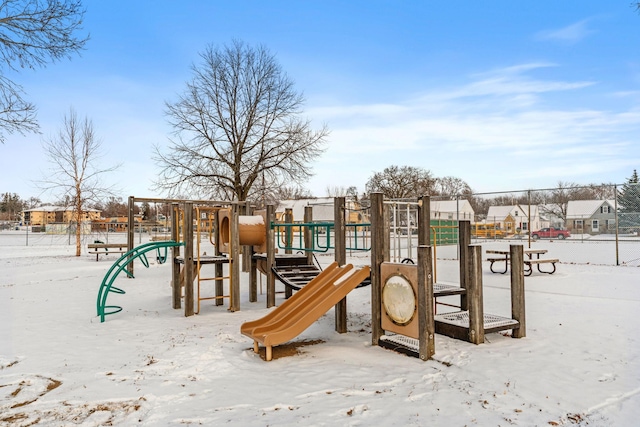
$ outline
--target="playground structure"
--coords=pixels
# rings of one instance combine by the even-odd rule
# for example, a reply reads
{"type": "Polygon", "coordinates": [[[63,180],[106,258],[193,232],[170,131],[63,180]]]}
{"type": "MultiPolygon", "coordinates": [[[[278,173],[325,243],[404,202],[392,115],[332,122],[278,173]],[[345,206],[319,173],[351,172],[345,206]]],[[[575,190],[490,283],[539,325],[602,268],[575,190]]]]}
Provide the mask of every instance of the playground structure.
{"type": "MultiPolygon", "coordinates": [[[[265,211],[256,211],[254,215],[241,215],[240,211],[250,211],[250,207],[244,203],[141,198],[129,197],[129,224],[126,253],[118,259],[104,277],[98,293],[97,312],[103,322],[107,315],[116,313],[122,310],[121,306],[107,305],[107,298],[111,293],[124,294],[124,289],[113,285],[116,278],[123,270],[129,278],[134,278],[134,261],[139,258],[146,267],[150,265],[144,254],[150,251],[164,249],[165,253],[161,260],[171,259],[172,270],[171,283],[173,309],[180,309],[184,300],[184,315],[188,316],[200,313],[200,301],[215,300],[215,305],[222,305],[222,299],[229,298],[229,311],[240,311],[240,253],[243,248],[249,271],[249,302],[257,302],[257,276],[259,269],[267,276],[267,308],[275,305],[275,282],[278,278],[286,285],[285,293],[288,298],[294,289],[299,289],[320,273],[320,268],[313,263],[313,252],[324,252],[334,248],[337,254],[346,251],[344,235],[336,234],[334,243],[328,236],[335,223],[312,223],[312,209],[305,210],[309,224],[294,224],[291,218],[284,217],[291,223],[277,223],[275,219],[275,208],[269,205],[265,211]],[[134,248],[134,203],[171,203],[171,234],[169,240],[157,240],[134,248]],[[201,291],[202,282],[215,281],[215,293],[211,296],[202,296],[201,291]],[[200,247],[203,236],[207,237],[215,249],[213,255],[206,255],[200,247]],[[294,227],[298,230],[306,243],[298,247],[293,246],[294,227]],[[205,278],[201,267],[208,264],[215,265],[215,275],[205,278]],[[306,251],[304,255],[290,253],[294,249],[306,251]],[[229,283],[229,293],[224,293],[224,282],[229,283]],[[322,234],[327,236],[323,242],[318,238],[322,234]],[[277,248],[284,249],[284,254],[277,253],[277,248]],[[171,248],[171,255],[167,256],[167,248],[171,248]],[[227,267],[227,273],[223,275],[225,263],[227,267]]],[[[338,230],[344,230],[344,201],[342,197],[342,203],[338,200],[335,211],[343,218],[337,220],[338,230]]],[[[342,309],[339,325],[346,325],[346,311],[342,309]]],[[[343,266],[346,259],[346,253],[339,257],[343,266]]],[[[344,332],[347,326],[340,326],[344,332]]]]}
{"type": "Polygon", "coordinates": [[[172,260],[172,308],[181,309],[183,298],[185,316],[196,314],[200,309],[200,300],[216,299],[216,305],[221,305],[224,298],[229,299],[229,311],[239,310],[239,251],[241,242],[245,244],[260,243],[260,239],[256,240],[256,234],[266,236],[263,217],[249,217],[240,215],[240,209],[246,207],[238,203],[210,201],[190,201],[171,199],[136,198],[132,196],[129,200],[127,251],[110,269],[103,280],[98,293],[97,311],[103,323],[106,315],[117,313],[123,309],[119,306],[107,305],[107,298],[110,293],[125,294],[124,290],[113,285],[117,276],[124,271],[129,278],[134,278],[134,260],[140,259],[143,265],[149,267],[148,261],[145,254],[150,251],[164,249],[164,255],[158,255],[158,261],[172,260]],[[171,235],[169,240],[159,240],[134,247],[134,205],[138,203],[162,203],[171,205],[171,235]],[[215,296],[203,297],[200,292],[201,282],[215,281],[215,296]],[[214,248],[214,254],[207,256],[200,249],[202,234],[207,236],[214,248]],[[212,277],[204,277],[201,271],[202,265],[213,264],[216,270],[212,277]],[[229,283],[229,294],[223,294],[224,280],[229,283]],[[228,264],[228,273],[223,275],[223,264],[228,264]],[[171,256],[167,255],[167,248],[171,248],[171,256]],[[194,293],[194,280],[197,285],[194,293]]]}
{"type": "Polygon", "coordinates": [[[511,245],[511,296],[512,314],[510,318],[484,313],[482,286],[482,246],[471,244],[470,221],[460,221],[458,235],[460,282],[459,290],[434,287],[434,264],[432,256],[430,214],[430,197],[423,197],[418,200],[417,224],[418,244],[416,265],[390,262],[387,248],[389,236],[383,194],[373,193],[371,197],[371,226],[372,232],[371,279],[372,343],[416,356],[423,360],[429,360],[435,352],[435,332],[479,345],[484,342],[484,333],[512,329],[512,337],[519,338],[526,336],[524,293],[523,246],[511,245]],[[460,295],[459,311],[435,315],[435,299],[446,295],[460,295]]]}
{"type": "MultiPolygon", "coordinates": [[[[133,248],[133,227],[128,236],[129,250],[112,267],[104,278],[98,295],[97,310],[102,322],[106,315],[119,312],[122,308],[106,303],[109,293],[123,294],[123,289],[112,286],[115,279],[122,270],[132,279],[135,258],[147,265],[146,253],[156,249],[158,261],[172,259],[172,308],[179,309],[184,298],[185,317],[200,312],[200,301],[212,299],[220,306],[224,297],[229,299],[229,312],[240,310],[240,251],[243,247],[249,266],[249,301],[257,302],[257,275],[260,270],[267,276],[266,306],[275,306],[275,280],[283,281],[288,300],[264,318],[242,325],[241,332],[254,340],[254,350],[262,343],[270,356],[273,347],[293,338],[331,308],[335,306],[335,330],[341,334],[347,331],[346,297],[348,293],[364,282],[371,285],[372,344],[390,348],[428,360],[435,352],[434,334],[439,333],[478,344],[484,342],[484,333],[511,329],[513,338],[525,337],[523,251],[522,245],[512,245],[510,250],[512,301],[512,316],[508,318],[484,313],[482,293],[482,259],[480,246],[471,244],[470,221],[459,221],[455,240],[458,244],[460,277],[459,286],[438,284],[435,279],[435,243],[437,239],[430,216],[430,197],[423,197],[412,203],[415,213],[413,220],[417,223],[417,264],[390,262],[390,236],[398,237],[397,228],[392,231],[389,209],[396,202],[386,203],[381,193],[372,193],[369,223],[346,224],[345,198],[334,198],[334,223],[313,223],[312,207],[305,209],[304,223],[294,223],[290,215],[285,215],[284,222],[276,222],[274,205],[255,215],[240,215],[240,211],[251,211],[247,205],[233,202],[185,201],[129,198],[130,213],[135,202],[153,201],[172,204],[171,240],[153,242],[133,248]],[[370,267],[354,268],[346,262],[347,250],[371,251],[370,267]],[[436,314],[435,309],[438,297],[460,296],[459,311],[436,314]],[[313,263],[313,252],[326,252],[333,249],[336,264],[326,273],[313,263]],[[207,235],[215,250],[213,255],[201,254],[200,245],[202,234],[207,235]],[[200,292],[201,281],[215,281],[215,296],[202,296],[200,292]],[[217,273],[212,277],[202,277],[201,266],[214,263],[217,273]],[[223,281],[229,282],[229,294],[223,295],[223,281]],[[355,239],[347,243],[347,228],[355,239]],[[228,264],[228,275],[223,275],[223,264],[228,264]],[[297,230],[299,242],[296,246],[293,241],[297,230]],[[276,248],[285,250],[285,254],[278,254],[276,248]],[[165,253],[171,247],[171,258],[165,253]],[[293,297],[292,289],[300,289],[293,297]],[[292,254],[297,249],[303,254],[292,254]]],[[[413,232],[407,232],[407,249],[411,255],[413,232]]],[[[441,227],[451,230],[454,226],[446,225],[441,227]]]]}

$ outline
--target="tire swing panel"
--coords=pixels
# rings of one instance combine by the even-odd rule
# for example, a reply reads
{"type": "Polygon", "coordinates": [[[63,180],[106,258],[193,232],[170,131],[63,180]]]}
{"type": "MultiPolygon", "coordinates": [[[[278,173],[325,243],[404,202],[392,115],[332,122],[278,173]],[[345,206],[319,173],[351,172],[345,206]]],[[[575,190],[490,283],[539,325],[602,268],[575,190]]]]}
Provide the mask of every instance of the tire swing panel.
{"type": "Polygon", "coordinates": [[[417,314],[418,301],[417,300],[418,291],[417,286],[417,265],[395,263],[381,263],[381,325],[383,330],[417,339],[419,338],[419,330],[417,314]]]}

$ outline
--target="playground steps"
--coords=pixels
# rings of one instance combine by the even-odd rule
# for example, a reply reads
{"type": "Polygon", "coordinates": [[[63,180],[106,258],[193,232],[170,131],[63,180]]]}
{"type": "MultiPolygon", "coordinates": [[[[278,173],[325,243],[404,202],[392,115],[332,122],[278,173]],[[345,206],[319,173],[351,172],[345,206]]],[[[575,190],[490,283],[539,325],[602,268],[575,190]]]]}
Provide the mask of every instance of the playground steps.
{"type": "Polygon", "coordinates": [[[285,285],[295,290],[299,290],[320,274],[321,270],[315,265],[290,265],[288,266],[273,267],[273,271],[278,279],[280,281],[285,285]]]}
{"type": "Polygon", "coordinates": [[[434,297],[440,297],[456,295],[462,295],[466,293],[466,289],[456,286],[447,284],[439,283],[434,283],[433,286],[434,297]]]}
{"type": "MultiPolygon", "coordinates": [[[[469,319],[469,311],[460,311],[456,312],[438,314],[434,316],[435,322],[435,332],[444,335],[457,339],[469,341],[469,330],[470,326],[469,319]]],[[[484,333],[490,333],[519,328],[519,322],[514,319],[492,314],[484,313],[483,318],[484,333]]]]}

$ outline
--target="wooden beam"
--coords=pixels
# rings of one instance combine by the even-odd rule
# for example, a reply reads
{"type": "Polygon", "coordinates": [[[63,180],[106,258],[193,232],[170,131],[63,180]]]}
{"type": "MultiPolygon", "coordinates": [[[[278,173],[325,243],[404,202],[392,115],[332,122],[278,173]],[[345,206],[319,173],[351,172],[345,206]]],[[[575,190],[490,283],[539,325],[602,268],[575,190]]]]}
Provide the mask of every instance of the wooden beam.
{"type": "MultiPolygon", "coordinates": [[[[313,246],[313,238],[314,240],[313,230],[309,227],[304,227],[304,240],[305,248],[307,249],[306,253],[307,259],[307,264],[311,265],[314,263],[312,250],[313,246]]],[[[304,206],[304,217],[303,219],[304,223],[308,224],[312,223],[313,219],[313,206],[304,206]]]]}
{"type": "Polygon", "coordinates": [[[184,269],[184,276],[185,280],[184,287],[184,299],[185,303],[184,312],[185,317],[194,315],[194,289],[193,285],[194,277],[194,271],[192,267],[193,263],[193,202],[184,202],[184,212],[183,235],[185,244],[184,269]]]}
{"type": "MultiPolygon", "coordinates": [[[[175,309],[181,309],[181,298],[182,290],[180,280],[180,264],[176,263],[176,258],[180,256],[181,250],[179,246],[174,246],[172,249],[172,307],[175,309]]],[[[171,237],[175,242],[179,241],[179,232],[180,224],[179,220],[180,216],[180,211],[178,203],[172,203],[171,226],[171,237]]]]}
{"type": "MultiPolygon", "coordinates": [[[[334,222],[335,260],[339,266],[344,266],[346,263],[346,243],[345,210],[346,206],[345,201],[345,197],[334,197],[334,222]]],[[[335,316],[335,330],[339,333],[347,333],[347,297],[345,296],[341,301],[336,304],[334,308],[335,316]]]]}
{"type": "Polygon", "coordinates": [[[435,353],[435,327],[433,297],[433,275],[432,250],[431,246],[421,245],[418,248],[417,260],[418,264],[418,306],[419,338],[419,356],[421,360],[430,360],[435,353]]]}
{"type": "Polygon", "coordinates": [[[371,274],[371,304],[372,316],[371,320],[372,340],[372,345],[377,346],[381,337],[384,333],[381,324],[381,279],[380,266],[384,261],[385,254],[384,251],[386,237],[384,233],[385,228],[384,221],[384,197],[382,193],[375,192],[370,194],[371,202],[371,274]]]}
{"type": "Polygon", "coordinates": [[[267,222],[266,226],[267,234],[267,260],[266,264],[267,282],[267,290],[266,307],[269,308],[275,306],[275,275],[272,268],[275,266],[275,232],[271,225],[275,222],[275,207],[272,205],[267,205],[267,222]]]}
{"type": "Polygon", "coordinates": [[[241,250],[239,232],[239,225],[240,207],[235,203],[231,208],[231,227],[230,231],[231,259],[230,264],[231,298],[230,311],[240,311],[240,273],[241,261],[240,256],[241,250]]]}
{"type": "MultiPolygon", "coordinates": [[[[471,243],[471,224],[469,220],[459,221],[458,228],[458,241],[459,263],[459,272],[460,288],[468,289],[471,271],[467,248],[471,243]]],[[[460,295],[460,308],[463,312],[469,310],[469,306],[467,292],[460,295]]]]}
{"type": "Polygon", "coordinates": [[[511,298],[512,318],[519,322],[518,328],[512,330],[512,338],[522,338],[526,336],[525,296],[524,277],[524,251],[522,245],[510,245],[511,289],[511,298]]]}
{"type": "MultiPolygon", "coordinates": [[[[287,226],[285,230],[285,254],[291,254],[293,250],[289,249],[293,246],[293,227],[287,226]]],[[[284,223],[290,224],[294,222],[293,212],[292,208],[285,208],[284,219],[284,223]]],[[[287,299],[292,296],[292,289],[289,287],[285,287],[285,298],[287,299]]]]}
{"type": "Polygon", "coordinates": [[[476,344],[480,344],[484,342],[484,323],[483,300],[482,277],[482,249],[480,245],[467,247],[470,269],[470,276],[467,290],[469,310],[469,342],[476,344]]]}

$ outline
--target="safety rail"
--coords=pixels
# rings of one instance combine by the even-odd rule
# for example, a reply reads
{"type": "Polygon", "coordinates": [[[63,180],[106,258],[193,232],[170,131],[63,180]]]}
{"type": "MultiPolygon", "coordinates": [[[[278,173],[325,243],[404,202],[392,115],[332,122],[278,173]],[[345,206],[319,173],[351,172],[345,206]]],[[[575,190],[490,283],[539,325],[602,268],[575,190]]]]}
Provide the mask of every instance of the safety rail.
{"type": "MultiPolygon", "coordinates": [[[[331,233],[334,229],[334,223],[330,222],[318,222],[316,223],[271,223],[270,226],[280,238],[277,241],[277,248],[285,250],[293,250],[323,253],[335,248],[331,240],[331,233]],[[312,248],[307,248],[304,242],[304,234],[300,231],[305,227],[310,230],[312,237],[311,242],[312,248]],[[294,229],[299,231],[296,238],[297,246],[294,243],[294,229]]],[[[370,229],[370,223],[349,223],[345,225],[345,231],[351,244],[347,244],[346,250],[355,251],[361,251],[365,252],[371,250],[370,240],[367,233],[363,228],[370,229]],[[370,244],[365,244],[368,239],[370,244]],[[358,244],[362,241],[362,245],[358,244]]]]}

